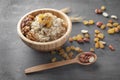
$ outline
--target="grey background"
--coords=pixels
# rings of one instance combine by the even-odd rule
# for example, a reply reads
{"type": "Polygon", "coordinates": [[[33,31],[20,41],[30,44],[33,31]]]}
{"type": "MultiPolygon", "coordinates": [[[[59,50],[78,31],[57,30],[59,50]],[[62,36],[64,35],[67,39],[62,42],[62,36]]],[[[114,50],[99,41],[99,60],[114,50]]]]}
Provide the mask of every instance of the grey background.
{"type": "MultiPolygon", "coordinates": [[[[104,40],[109,44],[113,44],[115,46],[116,50],[117,51],[112,52],[106,47],[104,50],[98,49],[96,51],[98,58],[97,62],[95,64],[88,66],[82,66],[78,64],[70,65],[65,66],[54,69],[44,71],[28,75],[24,75],[24,69],[33,66],[40,64],[46,63],[50,62],[50,58],[53,57],[48,53],[39,52],[31,49],[22,42],[19,38],[17,34],[16,27],[18,21],[23,15],[32,10],[45,7],[59,9],[66,7],[71,7],[72,11],[69,15],[75,16],[76,15],[85,16],[87,20],[88,19],[92,19],[96,21],[102,21],[106,23],[108,19],[100,15],[96,15],[94,12],[94,8],[98,8],[102,5],[108,6],[107,7],[107,12],[110,14],[114,14],[120,17],[120,1],[118,0],[0,0],[0,80],[59,80],[93,80],[91,79],[98,80],[119,80],[120,78],[120,43],[120,34],[110,35],[107,34],[106,30],[102,30],[102,32],[106,35],[104,40]]],[[[79,46],[85,51],[89,51],[89,48],[94,46],[93,45],[92,41],[93,42],[92,38],[94,38],[94,29],[99,29],[95,26],[91,26],[87,27],[80,23],[74,23],[72,32],[71,36],[75,35],[79,33],[81,29],[88,29],[91,35],[91,43],[87,43],[83,45],[81,43],[80,45],[74,42],[73,45],[78,46],[79,46]]],[[[71,44],[67,42],[65,46],[73,44],[71,44]]]]}

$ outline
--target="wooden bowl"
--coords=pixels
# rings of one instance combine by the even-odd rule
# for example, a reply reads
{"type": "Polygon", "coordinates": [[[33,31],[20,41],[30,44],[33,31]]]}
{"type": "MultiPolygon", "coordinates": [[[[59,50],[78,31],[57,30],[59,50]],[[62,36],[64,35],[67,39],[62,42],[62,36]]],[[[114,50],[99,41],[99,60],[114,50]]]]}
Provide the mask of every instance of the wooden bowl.
{"type": "Polygon", "coordinates": [[[45,9],[39,9],[29,12],[22,17],[19,21],[17,25],[17,31],[19,36],[25,44],[32,48],[36,50],[43,51],[50,51],[55,49],[63,45],[67,40],[70,34],[72,29],[72,25],[71,21],[67,15],[62,12],[58,10],[47,8],[43,8],[45,9]],[[56,40],[48,42],[38,42],[27,39],[22,33],[21,30],[21,25],[22,21],[27,15],[31,14],[35,16],[40,13],[46,13],[47,12],[52,13],[52,14],[57,16],[58,17],[63,19],[67,24],[67,30],[65,34],[63,36],[56,40]]]}

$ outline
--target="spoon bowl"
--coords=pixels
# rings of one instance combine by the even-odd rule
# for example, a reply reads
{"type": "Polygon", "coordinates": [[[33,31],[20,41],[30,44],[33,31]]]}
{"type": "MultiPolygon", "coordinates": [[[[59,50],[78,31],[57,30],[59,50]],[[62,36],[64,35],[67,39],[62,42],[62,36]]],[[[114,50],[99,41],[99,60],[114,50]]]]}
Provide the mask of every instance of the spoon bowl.
{"type": "Polygon", "coordinates": [[[89,65],[95,63],[97,59],[97,55],[95,53],[89,52],[84,52],[79,54],[74,58],[78,61],[76,62],[82,65],[89,65]],[[93,62],[85,63],[81,62],[80,60],[80,56],[83,55],[83,54],[87,55],[85,54],[90,55],[92,55],[94,57],[94,61],[93,62]]]}

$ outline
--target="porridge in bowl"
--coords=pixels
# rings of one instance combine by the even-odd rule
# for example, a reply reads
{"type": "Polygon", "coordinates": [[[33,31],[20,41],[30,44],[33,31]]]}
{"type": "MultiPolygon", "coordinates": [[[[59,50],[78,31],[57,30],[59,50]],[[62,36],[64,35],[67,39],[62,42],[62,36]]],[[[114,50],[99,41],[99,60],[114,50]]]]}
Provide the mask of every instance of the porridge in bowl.
{"type": "Polygon", "coordinates": [[[63,19],[59,18],[51,13],[47,12],[48,13],[42,13],[38,14],[35,16],[29,15],[23,19],[21,26],[21,30],[23,35],[27,38],[33,41],[42,42],[47,42],[55,40],[60,38],[61,37],[66,33],[67,29],[66,25],[63,19]]]}

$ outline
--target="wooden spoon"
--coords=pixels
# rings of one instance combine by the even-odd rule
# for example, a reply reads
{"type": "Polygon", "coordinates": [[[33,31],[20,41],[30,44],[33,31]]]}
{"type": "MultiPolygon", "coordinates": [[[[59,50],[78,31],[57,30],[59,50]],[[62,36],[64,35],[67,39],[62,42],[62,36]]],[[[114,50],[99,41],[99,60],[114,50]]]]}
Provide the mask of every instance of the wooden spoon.
{"type": "Polygon", "coordinates": [[[30,73],[37,72],[49,69],[58,67],[70,64],[77,63],[83,65],[89,65],[94,63],[97,59],[97,58],[96,54],[95,54],[91,52],[85,52],[82,54],[90,54],[94,57],[94,61],[90,63],[82,63],[79,59],[81,54],[78,54],[74,59],[62,61],[52,63],[44,64],[32,67],[25,69],[25,73],[27,74],[30,73]]]}

